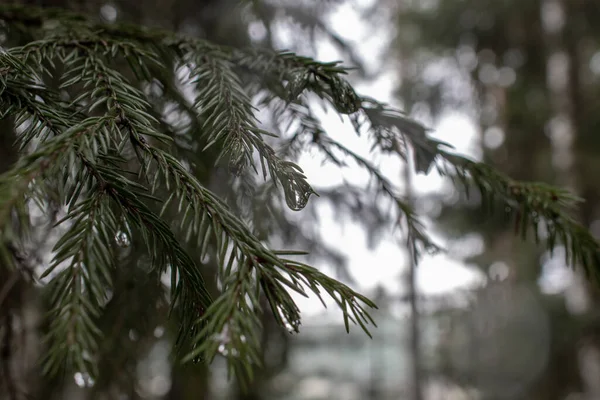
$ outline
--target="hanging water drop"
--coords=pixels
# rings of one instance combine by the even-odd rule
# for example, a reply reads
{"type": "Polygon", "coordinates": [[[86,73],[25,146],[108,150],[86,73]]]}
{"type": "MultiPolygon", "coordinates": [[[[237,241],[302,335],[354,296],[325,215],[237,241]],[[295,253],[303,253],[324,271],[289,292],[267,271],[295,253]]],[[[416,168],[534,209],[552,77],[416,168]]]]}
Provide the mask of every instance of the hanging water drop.
{"type": "Polygon", "coordinates": [[[220,344],[218,348],[218,352],[222,355],[224,356],[228,356],[229,354],[229,352],[225,344],[220,344]]]}
{"type": "Polygon", "coordinates": [[[290,320],[286,321],[285,322],[285,326],[288,331],[290,334],[299,333],[300,320],[294,320],[288,321],[290,320]]]}
{"type": "Polygon", "coordinates": [[[81,388],[85,386],[85,381],[81,372],[76,372],[74,375],[74,380],[77,386],[81,388]]]}
{"type": "Polygon", "coordinates": [[[290,194],[286,194],[286,202],[289,208],[294,211],[299,211],[305,208],[312,193],[312,191],[303,191],[301,192],[295,191],[290,194]]]}
{"type": "Polygon", "coordinates": [[[135,330],[131,329],[128,333],[128,336],[131,341],[137,341],[139,339],[139,335],[138,334],[135,330]]]}
{"type": "Polygon", "coordinates": [[[337,111],[343,114],[352,114],[356,112],[360,109],[361,103],[360,99],[355,92],[351,86],[347,82],[340,79],[336,79],[333,83],[331,88],[335,107],[336,107],[337,111]]]}
{"type": "Polygon", "coordinates": [[[229,164],[229,169],[230,173],[237,177],[241,176],[245,168],[246,164],[245,160],[243,156],[236,160],[231,160],[229,164]]]}
{"type": "Polygon", "coordinates": [[[127,233],[123,231],[118,231],[115,236],[115,241],[118,246],[124,248],[129,246],[130,244],[130,239],[127,233]]]}
{"type": "Polygon", "coordinates": [[[230,339],[229,329],[229,325],[225,324],[222,331],[218,334],[214,334],[212,337],[213,340],[222,344],[226,343],[225,344],[230,342],[231,338],[230,339]]]}
{"type": "Polygon", "coordinates": [[[86,387],[92,387],[95,383],[94,379],[87,373],[77,372],[74,375],[74,380],[77,386],[81,388],[86,387]]]}
{"type": "Polygon", "coordinates": [[[161,338],[164,334],[165,330],[164,327],[160,326],[157,326],[154,330],[154,332],[153,333],[156,338],[161,338]]]}
{"type": "MultiPolygon", "coordinates": [[[[197,364],[203,360],[203,358],[201,354],[198,354],[192,358],[192,362],[195,364],[197,364]]],[[[194,343],[192,350],[193,351],[195,351],[197,346],[194,343]]]]}
{"type": "Polygon", "coordinates": [[[298,72],[293,75],[286,87],[287,92],[289,101],[294,101],[299,97],[306,87],[307,81],[307,76],[302,72],[298,72]]]}
{"type": "Polygon", "coordinates": [[[89,351],[85,350],[82,353],[82,358],[87,361],[93,361],[93,359],[89,351]]]}

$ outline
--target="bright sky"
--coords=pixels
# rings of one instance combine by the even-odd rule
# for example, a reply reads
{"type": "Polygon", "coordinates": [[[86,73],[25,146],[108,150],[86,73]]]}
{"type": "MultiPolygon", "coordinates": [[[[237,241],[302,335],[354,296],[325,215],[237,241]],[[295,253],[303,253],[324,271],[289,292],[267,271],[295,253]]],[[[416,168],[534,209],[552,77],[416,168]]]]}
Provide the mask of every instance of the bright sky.
{"type": "MultiPolygon", "coordinates": [[[[406,261],[405,252],[401,245],[390,240],[386,240],[372,252],[367,248],[365,233],[360,227],[349,222],[343,227],[335,219],[330,209],[323,207],[320,211],[323,236],[329,244],[343,250],[349,257],[350,272],[359,284],[358,290],[369,290],[380,284],[393,293],[398,293],[402,286],[402,275],[406,261]]],[[[358,53],[367,63],[368,68],[379,64],[384,56],[390,36],[389,27],[368,25],[360,20],[359,11],[349,5],[342,5],[330,19],[330,26],[342,37],[355,45],[358,53]]],[[[440,294],[481,281],[481,276],[475,274],[461,263],[442,255],[424,257],[418,269],[418,288],[424,294],[440,294]]],[[[464,154],[474,155],[473,143],[476,133],[468,118],[460,115],[449,115],[441,120],[434,135],[455,146],[456,150],[464,154]]],[[[367,175],[349,167],[343,174],[336,166],[324,166],[309,155],[298,162],[315,188],[340,183],[342,176],[351,182],[365,182],[367,175]]],[[[343,123],[338,115],[322,113],[323,126],[329,135],[366,158],[374,160],[368,151],[370,147],[366,139],[357,137],[349,123],[343,123]]],[[[398,86],[395,71],[388,71],[381,74],[375,81],[356,85],[359,93],[393,104],[392,91],[398,86]]],[[[399,160],[386,159],[379,162],[383,174],[402,187],[402,168],[399,160]]],[[[413,179],[417,194],[440,190],[441,179],[437,176],[418,176],[413,179]]],[[[318,46],[316,58],[322,61],[345,60],[334,46],[323,40],[318,46]]],[[[299,306],[307,314],[322,313],[322,304],[316,299],[309,300],[298,297],[299,306]]],[[[280,31],[282,48],[292,39],[286,31],[280,31]]],[[[370,3],[364,0],[360,3],[370,3]]]]}

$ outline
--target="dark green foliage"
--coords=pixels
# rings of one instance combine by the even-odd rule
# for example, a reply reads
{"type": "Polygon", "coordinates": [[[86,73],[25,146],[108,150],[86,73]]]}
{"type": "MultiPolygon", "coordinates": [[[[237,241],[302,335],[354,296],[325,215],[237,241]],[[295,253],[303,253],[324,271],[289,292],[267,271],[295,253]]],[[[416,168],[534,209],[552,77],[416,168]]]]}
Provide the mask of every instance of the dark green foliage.
{"type": "Polygon", "coordinates": [[[313,145],[339,166],[351,159],[373,177],[375,193],[393,200],[396,207],[388,217],[407,222],[409,243],[416,258],[423,251],[438,251],[395,186],[371,163],[328,137],[311,111],[314,101],[332,107],[350,120],[358,133],[368,131],[375,150],[398,155],[406,160],[412,154],[419,173],[434,168],[480,190],[488,205],[500,203],[501,212],[509,206],[521,226],[536,226],[541,219],[555,226],[547,243],[552,248],[558,240],[569,244],[568,261],[581,263],[594,279],[599,265],[597,244],[588,232],[569,218],[563,209],[576,201],[568,193],[545,186],[515,182],[485,166],[449,152],[444,144],[429,138],[424,127],[372,99],[361,98],[344,78],[347,71],[336,63],[322,63],[290,53],[255,49],[235,49],[167,32],[117,24],[103,25],[66,11],[0,5],[0,14],[9,35],[15,30],[24,31],[33,38],[29,43],[0,53],[0,110],[4,118],[13,118],[18,129],[19,159],[0,179],[0,250],[8,268],[22,268],[9,249],[25,245],[32,204],[47,213],[50,203],[64,206],[64,217],[55,224],[56,242],[52,262],[42,276],[50,314],[45,365],[48,374],[64,369],[96,374],[105,330],[98,328],[111,293],[121,248],[141,240],[150,256],[148,273],[179,323],[177,340],[185,360],[212,359],[218,354],[224,355],[236,376],[251,378],[254,367],[260,365],[259,348],[263,297],[279,326],[297,332],[301,313],[289,293],[290,289],[302,295],[328,293],[342,309],[347,330],[351,321],[367,331],[373,302],[308,265],[283,257],[304,255],[297,251],[277,251],[267,247],[255,228],[259,222],[241,214],[198,180],[193,165],[184,164],[177,154],[216,151],[215,164],[225,162],[236,177],[233,181],[252,193],[254,173],[269,181],[253,194],[265,197],[265,207],[282,193],[290,209],[303,210],[314,191],[297,165],[285,159],[313,145]],[[203,263],[188,254],[189,247],[200,249],[199,257],[214,255],[218,264],[219,293],[212,295],[205,285],[203,263]],[[188,122],[174,121],[150,98],[156,89],[188,122]],[[267,131],[257,120],[255,102],[270,113],[281,136],[267,131]],[[193,100],[189,102],[181,88],[185,82],[194,86],[193,100]],[[270,144],[275,138],[284,144],[279,154],[270,144]],[[59,83],[56,87],[46,83],[49,78],[59,83]],[[170,286],[160,281],[167,274],[170,286]]]}

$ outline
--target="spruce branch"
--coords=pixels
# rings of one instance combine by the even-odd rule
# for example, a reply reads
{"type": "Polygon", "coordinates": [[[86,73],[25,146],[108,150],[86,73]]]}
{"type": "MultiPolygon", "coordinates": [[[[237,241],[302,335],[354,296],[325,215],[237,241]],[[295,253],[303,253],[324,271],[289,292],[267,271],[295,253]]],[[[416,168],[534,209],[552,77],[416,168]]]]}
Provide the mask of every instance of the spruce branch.
{"type": "Polygon", "coordinates": [[[482,206],[491,212],[504,212],[514,219],[516,232],[525,239],[531,227],[536,241],[540,240],[540,227],[543,222],[547,228],[546,245],[552,251],[560,242],[565,246],[565,263],[574,266],[581,266],[589,279],[600,284],[600,246],[589,230],[576,221],[569,213],[581,200],[568,191],[541,183],[516,181],[500,173],[488,165],[473,161],[447,150],[450,146],[427,135],[427,129],[420,124],[405,117],[398,111],[370,99],[365,99],[371,106],[363,109],[370,121],[373,135],[380,150],[399,154],[404,158],[407,154],[394,145],[394,140],[404,139],[409,143],[415,154],[415,162],[419,171],[427,173],[434,167],[442,175],[448,176],[468,190],[473,187],[479,190],[482,197],[482,206]]]}
{"type": "MultiPolygon", "coordinates": [[[[241,250],[241,263],[248,259],[260,259],[273,265],[285,266],[274,254],[268,252],[226,208],[214,195],[204,189],[171,155],[152,146],[143,136],[161,139],[167,139],[155,130],[156,121],[142,110],[149,107],[141,92],[128,84],[122,75],[107,67],[106,62],[102,59],[109,52],[110,45],[101,40],[92,40],[88,39],[76,41],[58,41],[58,46],[75,46],[75,50],[85,53],[85,58],[76,63],[77,59],[72,52],[64,55],[62,59],[72,64],[68,74],[64,77],[62,87],[67,88],[82,82],[90,89],[82,92],[71,104],[77,107],[82,99],[89,100],[89,105],[81,107],[82,112],[89,113],[100,105],[105,105],[112,132],[121,132],[120,139],[124,137],[122,132],[125,131],[147,177],[150,164],[143,154],[148,154],[164,175],[167,188],[170,182],[174,182],[174,186],[180,189],[179,196],[180,202],[192,196],[195,192],[196,200],[205,204],[189,203],[184,214],[183,225],[188,220],[187,216],[196,215],[194,222],[187,230],[187,238],[193,233],[197,234],[202,251],[204,254],[212,232],[220,243],[219,254],[225,254],[229,238],[233,237],[235,245],[241,250]],[[212,204],[205,214],[200,211],[202,206],[206,208],[206,203],[212,204]],[[226,236],[223,242],[223,232],[226,236]]],[[[289,321],[299,321],[299,313],[294,303],[285,290],[285,286],[304,294],[302,288],[286,279],[279,273],[273,270],[268,275],[279,294],[277,304],[272,303],[272,307],[279,309],[284,306],[288,310],[284,316],[289,321]]],[[[282,180],[287,197],[297,196],[298,190],[307,190],[284,176],[282,180]]],[[[230,268],[221,275],[225,277],[230,275],[236,252],[232,251],[228,262],[221,256],[221,265],[230,268]]],[[[25,60],[32,54],[45,56],[39,42],[36,49],[32,44],[27,50],[25,60]]],[[[188,315],[181,332],[197,331],[188,315]]],[[[180,303],[191,305],[193,316],[198,314],[196,299],[188,299],[180,303]]],[[[160,221],[153,217],[147,211],[143,214],[153,222],[148,224],[162,230],[160,221]]],[[[203,335],[193,347],[210,353],[214,348],[205,349],[203,335]]],[[[279,171],[286,167],[293,169],[293,164],[278,160],[275,166],[279,171]]],[[[184,283],[177,286],[173,293],[177,294],[194,286],[184,283]]],[[[235,286],[246,284],[244,275],[238,274],[235,286]]],[[[228,300],[227,306],[231,308],[231,297],[226,293],[219,297],[228,300]]],[[[144,222],[135,215],[131,217],[141,226],[144,222]]],[[[114,191],[115,183],[109,183],[108,179],[103,180],[114,191]]],[[[136,204],[133,208],[125,206],[129,210],[142,208],[142,204],[136,204]]],[[[121,196],[119,201],[122,205],[127,196],[121,196]]],[[[243,107],[248,100],[241,99],[240,103],[243,107]]],[[[257,309],[259,304],[255,300],[252,305],[257,309]]],[[[239,303],[234,309],[244,309],[239,303]]],[[[208,316],[214,307],[208,307],[208,316]]],[[[109,175],[109,171],[103,171],[103,175],[109,175]]],[[[156,190],[156,179],[152,191],[156,190]]],[[[114,143],[121,149],[122,144],[114,143]]],[[[206,301],[201,306],[206,309],[206,301]]],[[[198,281],[195,286],[202,285],[198,281]]]]}
{"type": "Polygon", "coordinates": [[[2,4],[0,19],[28,30],[38,39],[26,45],[0,53],[0,112],[3,117],[14,117],[19,128],[19,161],[0,178],[0,204],[1,256],[8,258],[12,216],[16,214],[27,223],[27,203],[36,200],[44,210],[44,197],[51,196],[67,208],[67,231],[61,234],[49,269],[53,315],[57,316],[50,328],[51,347],[47,370],[54,371],[66,363],[95,374],[93,356],[101,339],[94,320],[102,311],[103,296],[111,286],[110,272],[115,260],[113,240],[120,229],[141,236],[152,258],[154,277],[171,271],[171,307],[181,313],[179,343],[188,342],[185,360],[225,355],[233,372],[243,378],[252,377],[252,366],[260,365],[259,344],[261,298],[265,298],[278,323],[296,332],[301,315],[289,292],[331,296],[342,310],[347,330],[351,321],[367,331],[371,320],[366,309],[376,307],[370,300],[307,265],[283,257],[301,253],[270,250],[225,201],[203,186],[173,153],[178,130],[165,120],[140,87],[158,82],[172,102],[189,117],[186,147],[218,147],[219,158],[228,157],[234,171],[261,162],[263,179],[271,178],[264,188],[281,184],[289,208],[302,209],[313,191],[299,166],[276,153],[266,140],[273,135],[260,127],[252,101],[254,96],[262,95],[261,106],[271,109],[277,130],[292,134],[282,154],[296,157],[306,146],[314,146],[340,168],[350,158],[373,177],[375,192],[393,200],[400,217],[405,217],[408,226],[407,237],[416,258],[422,251],[435,249],[414,211],[407,205],[391,182],[368,160],[328,137],[312,112],[308,100],[316,97],[350,119],[358,134],[367,126],[375,150],[407,158],[412,152],[418,172],[428,173],[433,167],[468,187],[474,186],[481,190],[486,207],[499,202],[515,216],[518,230],[524,234],[545,219],[548,227],[547,244],[552,250],[558,240],[566,244],[568,261],[582,265],[592,279],[598,280],[598,245],[587,230],[570,218],[567,209],[578,201],[566,192],[539,184],[515,182],[486,166],[449,152],[445,144],[430,137],[424,127],[384,104],[358,96],[343,76],[348,71],[337,63],[322,63],[290,53],[255,49],[234,49],[168,32],[118,24],[104,25],[68,12],[2,4]],[[217,258],[220,293],[213,301],[204,284],[201,268],[183,248],[181,237],[189,244],[194,240],[201,257],[211,251],[217,258]],[[184,66],[190,69],[188,80],[195,84],[194,98],[190,105],[177,87],[177,73],[184,66]],[[60,88],[73,98],[66,101],[39,76],[49,76],[60,81],[60,88]],[[171,226],[161,217],[167,209],[176,211],[179,226],[171,226]],[[68,348],[56,342],[61,333],[72,339],[68,348]],[[121,70],[122,61],[129,63],[129,73],[121,70]]]}
{"type": "Polygon", "coordinates": [[[107,298],[107,292],[111,287],[111,277],[110,270],[113,266],[112,244],[117,221],[110,208],[103,192],[98,192],[81,202],[68,214],[67,219],[72,221],[70,228],[57,242],[54,249],[55,254],[51,264],[41,276],[43,278],[51,273],[57,267],[64,263],[70,264],[53,277],[48,286],[51,298],[51,308],[49,312],[50,323],[48,337],[49,350],[44,361],[44,372],[52,375],[58,373],[62,368],[73,369],[96,376],[98,372],[95,359],[98,348],[98,341],[103,336],[94,320],[100,316],[102,306],[107,298]]]}
{"type": "Polygon", "coordinates": [[[364,168],[375,181],[377,185],[377,190],[388,196],[394,203],[397,208],[401,213],[400,216],[406,219],[408,230],[409,242],[414,246],[418,246],[419,250],[424,250],[430,253],[436,252],[441,249],[428,238],[416,214],[394,187],[394,185],[370,162],[341,144],[323,135],[316,141],[316,145],[326,154],[337,163],[341,163],[330,150],[337,149],[357,163],[360,167],[364,168]]]}
{"type": "Polygon", "coordinates": [[[263,140],[262,135],[275,136],[258,127],[253,107],[250,99],[242,87],[239,78],[233,70],[233,64],[222,56],[222,52],[204,53],[194,59],[190,78],[196,86],[198,91],[194,106],[205,117],[204,130],[210,132],[204,150],[219,142],[224,151],[221,155],[230,154],[230,169],[237,175],[246,167],[250,165],[257,171],[253,158],[253,149],[257,150],[261,163],[263,177],[266,181],[268,171],[274,183],[282,185],[287,204],[292,210],[300,210],[305,207],[311,194],[315,193],[307,181],[301,169],[296,164],[279,159],[272,148],[263,140]]]}
{"type": "Polygon", "coordinates": [[[572,216],[572,212],[583,199],[573,195],[567,190],[540,183],[532,183],[515,181],[488,166],[442,150],[440,155],[446,163],[438,168],[442,174],[449,175],[465,187],[475,187],[481,194],[483,207],[493,212],[503,212],[514,220],[515,233],[526,239],[531,230],[537,243],[543,238],[551,252],[560,243],[565,247],[565,262],[572,266],[580,266],[591,281],[600,284],[600,272],[598,268],[600,260],[600,246],[591,233],[572,216]],[[541,230],[543,226],[545,232],[542,237],[541,230]]]}
{"type": "MultiPolygon", "coordinates": [[[[206,341],[207,332],[228,330],[228,343],[243,343],[242,335],[248,339],[247,346],[259,343],[247,335],[255,334],[260,327],[258,320],[248,326],[252,331],[236,328],[249,310],[260,311],[259,291],[261,288],[266,295],[272,310],[285,310],[277,319],[282,326],[297,326],[300,316],[296,305],[288,293],[288,289],[306,296],[299,279],[303,272],[309,281],[314,277],[314,271],[306,269],[295,271],[286,260],[281,259],[277,252],[267,249],[229,209],[225,204],[204,187],[171,156],[144,144],[161,173],[154,176],[164,175],[164,185],[175,182],[173,193],[164,205],[163,210],[171,203],[178,204],[178,211],[184,215],[182,222],[182,231],[186,232],[186,238],[196,234],[201,254],[207,253],[210,238],[214,237],[217,241],[216,252],[219,263],[219,275],[225,289],[197,323],[205,324],[205,328],[197,333],[193,346],[195,350],[188,355],[185,359],[193,359],[201,355],[210,360],[214,357],[221,344],[206,341]],[[247,269],[254,270],[254,274],[249,273],[247,269]],[[292,272],[292,277],[285,277],[292,272]]],[[[341,284],[334,285],[323,276],[317,282],[322,283],[332,295],[348,300],[353,298],[353,305],[358,307],[358,302],[365,302],[371,308],[374,304],[341,284]]],[[[219,351],[228,357],[233,368],[238,368],[248,362],[257,366],[257,360],[240,358],[238,350],[219,351]]],[[[256,348],[249,351],[248,356],[259,352],[256,348]]]]}
{"type": "MultiPolygon", "coordinates": [[[[392,200],[399,214],[396,225],[398,227],[403,216],[407,225],[409,242],[411,246],[418,250],[413,253],[417,259],[423,251],[434,253],[440,250],[439,246],[432,242],[425,233],[423,227],[416,214],[401,196],[397,188],[382,174],[380,170],[369,161],[328,136],[304,99],[298,99],[290,105],[282,104],[282,100],[276,96],[266,96],[263,100],[265,104],[272,105],[275,123],[281,126],[284,131],[291,133],[291,137],[286,143],[283,151],[297,155],[299,151],[308,147],[315,147],[331,162],[340,168],[347,167],[346,159],[353,160],[358,166],[366,171],[376,184],[375,191],[376,195],[382,194],[392,200]],[[341,152],[344,157],[337,156],[336,152],[341,152]],[[291,129],[293,124],[295,129],[291,129]]],[[[392,149],[406,160],[406,153],[398,144],[398,140],[404,140],[403,136],[390,136],[394,133],[387,131],[385,126],[372,124],[371,128],[376,127],[381,131],[376,137],[381,139],[385,135],[390,138],[387,148],[392,149]]],[[[358,119],[354,117],[353,122],[358,135],[362,127],[357,123],[358,119]]],[[[380,141],[375,141],[373,148],[383,147],[380,141]]],[[[370,109],[362,109],[364,113],[368,115],[370,109]]],[[[423,132],[424,139],[418,138],[414,140],[428,140],[423,132]]]]}
{"type": "Polygon", "coordinates": [[[112,170],[105,168],[99,168],[98,173],[105,183],[108,194],[120,208],[128,223],[138,228],[143,237],[147,248],[152,257],[151,264],[160,274],[171,272],[171,304],[172,308],[178,305],[185,309],[181,319],[182,323],[180,331],[184,333],[197,329],[195,322],[197,316],[209,307],[212,301],[211,296],[207,291],[201,272],[195,262],[185,251],[169,226],[145,204],[141,199],[150,197],[146,194],[148,189],[121,176],[115,174],[112,170]]]}

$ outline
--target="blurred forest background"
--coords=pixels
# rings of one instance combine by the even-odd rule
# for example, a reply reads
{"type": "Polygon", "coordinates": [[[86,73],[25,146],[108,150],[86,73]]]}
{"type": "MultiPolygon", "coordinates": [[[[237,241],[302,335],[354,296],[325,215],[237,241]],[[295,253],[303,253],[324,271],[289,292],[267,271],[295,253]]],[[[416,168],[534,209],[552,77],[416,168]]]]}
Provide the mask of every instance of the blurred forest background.
{"type": "MultiPolygon", "coordinates": [[[[112,368],[116,379],[131,389],[127,399],[238,399],[242,400],[394,399],[425,400],[494,399],[569,400],[600,399],[600,319],[597,310],[600,294],[564,265],[561,249],[550,255],[531,242],[522,242],[502,215],[492,220],[481,213],[477,200],[444,186],[434,191],[417,191],[419,211],[427,217],[431,229],[453,249],[468,248],[448,254],[486,278],[480,284],[441,296],[422,296],[415,292],[414,274],[409,274],[401,296],[388,294],[382,287],[370,294],[381,308],[374,316],[379,325],[372,341],[358,330],[346,335],[340,320],[318,316],[306,318],[298,336],[277,330],[274,321],[265,321],[264,347],[266,366],[247,393],[242,393],[218,361],[209,368],[200,363],[168,370],[166,359],[169,346],[161,340],[166,328],[165,315],[143,315],[134,304],[114,304],[114,318],[121,316],[122,330],[114,336],[123,360],[108,354],[104,368],[112,368]]],[[[237,0],[33,0],[20,2],[46,7],[55,6],[93,14],[109,22],[124,21],[178,31],[227,45],[278,47],[277,33],[284,25],[290,50],[314,56],[318,42],[326,41],[343,55],[346,64],[357,66],[353,82],[374,80],[383,69],[396,73],[395,101],[415,118],[434,128],[445,115],[458,114],[468,117],[476,132],[475,155],[519,180],[536,180],[567,187],[586,199],[578,217],[596,234],[600,236],[600,182],[595,174],[600,164],[600,43],[600,3],[595,0],[393,0],[249,1],[241,8],[237,0]],[[379,68],[367,68],[359,47],[330,28],[329,18],[345,6],[353,6],[366,26],[387,26],[389,46],[379,68]]],[[[336,276],[360,288],[346,269],[345,253],[324,243],[314,207],[304,212],[300,220],[278,204],[268,204],[263,237],[275,236],[289,247],[308,249],[323,264],[335,266],[336,276]]],[[[377,237],[386,225],[378,205],[366,199],[340,196],[339,189],[321,189],[319,202],[330,202],[377,237]]],[[[58,399],[85,399],[93,390],[93,382],[76,374],[70,384],[57,389],[56,382],[44,382],[40,391],[58,399]]],[[[226,186],[223,171],[213,170],[214,160],[207,159],[194,173],[213,190],[230,199],[245,188],[226,186]]],[[[11,137],[3,134],[0,138],[0,170],[11,164],[11,137]]],[[[122,276],[123,284],[144,279],[144,269],[130,268],[136,276],[122,276]]],[[[128,254],[125,262],[138,265],[142,254],[128,254]]],[[[363,268],[385,268],[385,265],[367,265],[363,268]]]]}

